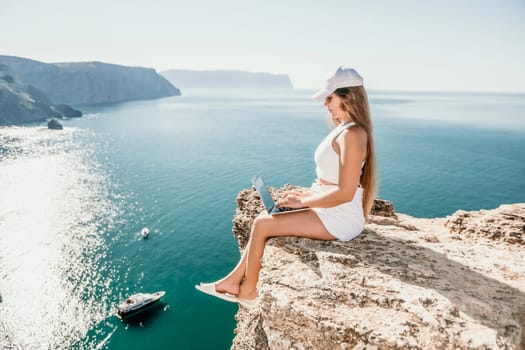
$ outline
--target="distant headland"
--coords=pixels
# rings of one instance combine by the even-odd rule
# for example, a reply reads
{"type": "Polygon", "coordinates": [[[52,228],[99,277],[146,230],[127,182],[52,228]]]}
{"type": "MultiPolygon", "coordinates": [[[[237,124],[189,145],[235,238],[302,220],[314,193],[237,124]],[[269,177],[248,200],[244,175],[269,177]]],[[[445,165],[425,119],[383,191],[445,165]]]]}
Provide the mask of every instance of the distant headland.
{"type": "Polygon", "coordinates": [[[159,73],[171,82],[182,88],[223,88],[262,89],[292,89],[293,87],[291,80],[287,74],[276,74],[261,72],[252,72],[236,70],[193,70],[171,69],[159,73]]]}

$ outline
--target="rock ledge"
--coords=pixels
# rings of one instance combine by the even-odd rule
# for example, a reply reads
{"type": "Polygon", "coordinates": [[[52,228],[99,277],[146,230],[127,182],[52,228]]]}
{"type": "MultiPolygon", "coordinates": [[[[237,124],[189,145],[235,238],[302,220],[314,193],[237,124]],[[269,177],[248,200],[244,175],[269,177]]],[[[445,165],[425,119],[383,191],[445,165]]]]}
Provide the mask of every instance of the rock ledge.
{"type": "MultiPolygon", "coordinates": [[[[525,252],[523,240],[525,204],[506,205],[494,210],[468,213],[460,210],[448,218],[420,219],[395,213],[390,202],[378,201],[371,221],[359,237],[348,243],[319,241],[302,238],[276,238],[269,240],[262,260],[263,266],[258,287],[260,296],[258,305],[250,310],[241,307],[236,316],[237,324],[232,349],[426,349],[525,349],[525,252]]],[[[243,190],[237,198],[238,208],[233,224],[233,231],[242,249],[246,244],[251,222],[262,209],[261,202],[253,190],[243,190]]]]}

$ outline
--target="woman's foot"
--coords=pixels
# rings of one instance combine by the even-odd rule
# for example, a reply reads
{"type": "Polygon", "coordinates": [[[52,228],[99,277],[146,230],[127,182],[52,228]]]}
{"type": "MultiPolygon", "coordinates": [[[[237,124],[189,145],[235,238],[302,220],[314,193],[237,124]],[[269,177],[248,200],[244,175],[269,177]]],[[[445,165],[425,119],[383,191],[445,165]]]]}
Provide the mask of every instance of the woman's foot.
{"type": "Polygon", "coordinates": [[[217,292],[226,294],[235,295],[235,296],[239,294],[240,287],[240,283],[235,282],[228,279],[223,279],[216,282],[215,283],[215,287],[217,292]]]}
{"type": "Polygon", "coordinates": [[[251,302],[256,300],[258,296],[257,289],[244,285],[246,284],[241,284],[237,296],[238,299],[244,301],[251,302]]]}

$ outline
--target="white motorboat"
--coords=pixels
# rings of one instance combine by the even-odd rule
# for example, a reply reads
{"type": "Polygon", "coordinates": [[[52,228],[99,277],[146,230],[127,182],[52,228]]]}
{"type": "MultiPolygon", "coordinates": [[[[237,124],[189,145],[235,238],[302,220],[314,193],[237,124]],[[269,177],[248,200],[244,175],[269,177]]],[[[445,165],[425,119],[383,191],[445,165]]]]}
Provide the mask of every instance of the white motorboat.
{"type": "Polygon", "coordinates": [[[165,291],[159,291],[154,293],[138,293],[133,295],[129,297],[118,306],[118,316],[122,318],[132,315],[136,314],[142,311],[156,303],[165,295],[165,291]]]}
{"type": "Polygon", "coordinates": [[[149,229],[146,227],[144,227],[141,231],[141,233],[140,233],[143,239],[144,237],[144,239],[147,238],[149,235],[149,229]]]}

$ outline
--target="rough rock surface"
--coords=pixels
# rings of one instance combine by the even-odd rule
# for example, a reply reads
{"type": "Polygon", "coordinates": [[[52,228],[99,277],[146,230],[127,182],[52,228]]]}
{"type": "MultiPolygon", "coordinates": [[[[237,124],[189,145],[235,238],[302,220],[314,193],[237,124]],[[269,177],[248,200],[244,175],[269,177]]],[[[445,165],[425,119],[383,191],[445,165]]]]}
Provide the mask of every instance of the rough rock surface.
{"type": "Polygon", "coordinates": [[[524,234],[525,236],[525,205],[503,205],[493,211],[482,210],[478,212],[469,212],[462,210],[458,211],[445,221],[445,225],[449,228],[451,232],[464,236],[471,237],[483,236],[492,240],[498,240],[525,245],[524,234]]]}
{"type": "MultiPolygon", "coordinates": [[[[394,215],[392,205],[387,202],[378,202],[376,207],[390,207],[392,211],[380,210],[386,217],[373,215],[364,232],[350,243],[328,242],[292,237],[270,239],[266,246],[258,288],[260,301],[254,309],[240,308],[236,316],[237,324],[232,349],[464,349],[525,349],[525,251],[523,247],[524,204],[506,205],[494,210],[467,213],[460,211],[448,218],[420,219],[401,214],[394,215]]],[[[261,202],[253,190],[243,190],[238,197],[238,208],[234,220],[233,231],[243,249],[246,243],[251,222],[262,209],[261,202]]]]}

